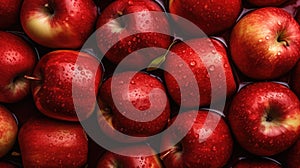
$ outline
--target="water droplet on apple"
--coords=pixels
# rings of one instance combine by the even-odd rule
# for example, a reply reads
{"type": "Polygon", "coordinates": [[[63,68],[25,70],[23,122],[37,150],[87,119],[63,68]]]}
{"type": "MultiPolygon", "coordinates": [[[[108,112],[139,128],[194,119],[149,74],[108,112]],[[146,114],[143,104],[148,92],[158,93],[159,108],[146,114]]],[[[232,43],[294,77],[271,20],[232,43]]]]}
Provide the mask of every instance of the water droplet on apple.
{"type": "Polygon", "coordinates": [[[210,65],[212,66],[209,66],[209,71],[214,71],[215,70],[215,66],[214,65],[210,65]]]}
{"type": "Polygon", "coordinates": [[[196,64],[196,62],[195,61],[191,61],[190,64],[191,66],[195,66],[196,64]]]}
{"type": "Polygon", "coordinates": [[[212,53],[215,54],[217,53],[216,50],[212,50],[212,53]]]}
{"type": "Polygon", "coordinates": [[[259,42],[262,42],[264,40],[260,39],[259,38],[259,42]]]}
{"type": "Polygon", "coordinates": [[[280,26],[282,23],[279,21],[276,23],[280,26]]]}
{"type": "Polygon", "coordinates": [[[268,35],[264,38],[267,40],[271,39],[270,38],[268,35]]]}
{"type": "Polygon", "coordinates": [[[277,54],[279,57],[281,54],[280,50],[277,54]]]}

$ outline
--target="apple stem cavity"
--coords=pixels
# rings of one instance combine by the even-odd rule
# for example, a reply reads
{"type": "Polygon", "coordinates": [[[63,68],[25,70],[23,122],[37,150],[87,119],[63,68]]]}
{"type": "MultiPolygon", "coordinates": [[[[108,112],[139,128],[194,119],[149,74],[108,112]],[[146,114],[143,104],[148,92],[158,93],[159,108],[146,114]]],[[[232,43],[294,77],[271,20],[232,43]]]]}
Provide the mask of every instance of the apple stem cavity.
{"type": "Polygon", "coordinates": [[[47,13],[51,14],[52,16],[54,14],[54,10],[47,2],[44,6],[47,13]]]}
{"type": "Polygon", "coordinates": [[[166,52],[162,55],[154,59],[148,66],[147,71],[153,71],[157,69],[161,66],[161,64],[165,62],[166,58],[166,57],[168,54],[173,45],[177,43],[178,41],[178,39],[175,39],[169,46],[166,52]]]}
{"type": "Polygon", "coordinates": [[[282,43],[283,43],[284,46],[289,46],[289,43],[285,40],[284,40],[282,36],[284,35],[280,34],[279,35],[277,39],[277,42],[282,43]]]}
{"type": "Polygon", "coordinates": [[[28,80],[35,81],[41,81],[41,79],[37,77],[30,76],[26,75],[24,75],[24,78],[28,80]]]}

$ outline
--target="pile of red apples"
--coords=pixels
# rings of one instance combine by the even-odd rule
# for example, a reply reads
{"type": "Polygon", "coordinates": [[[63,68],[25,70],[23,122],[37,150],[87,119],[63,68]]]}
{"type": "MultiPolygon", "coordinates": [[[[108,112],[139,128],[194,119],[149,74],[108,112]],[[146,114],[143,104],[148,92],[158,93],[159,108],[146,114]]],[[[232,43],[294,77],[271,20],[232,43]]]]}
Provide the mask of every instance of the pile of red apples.
{"type": "Polygon", "coordinates": [[[0,0],[0,168],[57,168],[223,168],[300,168],[300,0],[128,0],[0,0]]]}

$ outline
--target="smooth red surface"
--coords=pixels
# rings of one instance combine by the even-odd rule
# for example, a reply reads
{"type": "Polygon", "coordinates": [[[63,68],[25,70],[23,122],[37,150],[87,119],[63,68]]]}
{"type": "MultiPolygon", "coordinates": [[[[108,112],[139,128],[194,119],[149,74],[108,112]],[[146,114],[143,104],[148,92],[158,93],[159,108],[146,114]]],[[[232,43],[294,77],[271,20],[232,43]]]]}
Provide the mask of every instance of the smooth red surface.
{"type": "Polygon", "coordinates": [[[18,137],[20,148],[22,155],[22,160],[24,168],[39,167],[80,167],[84,165],[87,161],[88,147],[88,140],[84,131],[80,124],[76,123],[66,122],[55,120],[43,117],[33,118],[24,124],[20,130],[18,137]]]}
{"type": "MultiPolygon", "coordinates": [[[[206,0],[188,0],[190,1],[182,0],[169,0],[169,12],[173,14],[178,15],[187,19],[196,25],[208,36],[212,35],[216,35],[225,31],[235,24],[235,22],[239,15],[242,9],[242,0],[216,0],[212,1],[206,0]]],[[[178,22],[180,28],[184,31],[189,35],[193,36],[198,35],[199,37],[199,31],[194,30],[181,23],[184,22],[178,22]]],[[[175,22],[179,20],[178,18],[174,17],[175,22]]]]}
{"type": "Polygon", "coordinates": [[[18,23],[19,19],[20,10],[22,2],[22,0],[1,0],[0,3],[0,29],[5,29],[9,28],[14,25],[18,23]]]}
{"type": "Polygon", "coordinates": [[[270,160],[262,160],[248,159],[245,159],[241,160],[236,164],[232,167],[235,168],[281,168],[282,166],[278,164],[277,163],[270,160]]]}
{"type": "Polygon", "coordinates": [[[29,37],[41,45],[52,48],[71,48],[75,49],[79,48],[83,45],[94,29],[94,25],[96,21],[97,17],[97,7],[92,0],[37,0],[33,3],[29,0],[24,0],[21,10],[21,23],[24,30],[29,37]],[[31,17],[35,17],[34,19],[46,20],[44,24],[50,24],[50,26],[53,31],[43,33],[50,33],[42,37],[34,32],[36,31],[43,31],[44,25],[42,24],[33,28],[28,26],[28,23],[31,17]],[[46,4],[53,9],[53,14],[49,13],[45,7],[46,4]],[[58,31],[54,29],[58,27],[62,27],[62,30],[58,31]]]}
{"type": "Polygon", "coordinates": [[[7,154],[12,148],[16,140],[18,131],[18,127],[15,119],[9,110],[0,104],[0,158],[7,154]]]}
{"type": "Polygon", "coordinates": [[[268,8],[261,8],[247,14],[234,26],[230,39],[230,51],[233,61],[240,71],[247,76],[256,79],[273,79],[281,76],[290,71],[300,57],[300,26],[291,15],[282,9],[278,8],[266,7],[268,8]],[[286,41],[287,45],[283,42],[286,41]]]}
{"type": "Polygon", "coordinates": [[[286,166],[289,168],[299,168],[300,164],[300,139],[299,137],[297,141],[288,151],[286,157],[287,158],[286,161],[286,166]]]}

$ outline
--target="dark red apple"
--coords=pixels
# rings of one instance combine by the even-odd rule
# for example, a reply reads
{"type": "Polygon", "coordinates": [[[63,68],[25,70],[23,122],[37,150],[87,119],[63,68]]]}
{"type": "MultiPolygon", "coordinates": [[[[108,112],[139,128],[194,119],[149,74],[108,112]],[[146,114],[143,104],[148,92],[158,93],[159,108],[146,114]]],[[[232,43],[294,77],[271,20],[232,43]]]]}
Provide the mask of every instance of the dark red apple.
{"type": "Polygon", "coordinates": [[[22,2],[22,0],[4,0],[0,1],[0,29],[4,29],[2,30],[9,28],[14,25],[18,23],[19,19],[20,10],[22,2]]]}
{"type": "Polygon", "coordinates": [[[212,104],[212,102],[224,102],[218,104],[223,104],[228,96],[232,95],[236,89],[236,84],[228,58],[226,49],[222,43],[214,39],[208,38],[200,38],[198,39],[194,39],[177,43],[171,48],[170,52],[166,57],[164,68],[166,72],[164,76],[169,93],[176,103],[180,104],[185,107],[189,107],[208,106],[212,104]],[[196,99],[197,95],[201,98],[196,99]]]}
{"type": "Polygon", "coordinates": [[[233,132],[238,142],[243,148],[252,153],[258,155],[268,156],[277,154],[287,149],[297,140],[300,135],[300,104],[296,95],[288,88],[282,84],[271,82],[257,82],[245,86],[236,94],[232,101],[229,111],[228,118],[233,132]]]}
{"type": "Polygon", "coordinates": [[[114,139],[121,140],[120,137],[115,134],[112,131],[116,130],[127,135],[139,137],[145,137],[157,134],[163,130],[167,124],[170,114],[170,108],[169,103],[164,86],[159,79],[143,72],[133,72],[129,71],[127,72],[119,73],[108,79],[101,86],[99,94],[99,104],[106,104],[107,108],[101,108],[98,118],[99,124],[103,131],[111,135],[114,139]],[[110,108],[109,112],[104,110],[110,108]]]}
{"type": "Polygon", "coordinates": [[[7,162],[0,161],[0,167],[3,168],[16,168],[18,167],[14,165],[7,162]]]}
{"type": "Polygon", "coordinates": [[[175,16],[177,15],[187,19],[199,27],[205,34],[210,35],[215,35],[223,32],[228,29],[235,24],[236,20],[241,12],[242,6],[242,0],[213,0],[215,1],[205,0],[200,1],[198,0],[191,0],[187,1],[183,0],[169,0],[169,12],[176,15],[171,15],[173,18],[179,25],[181,30],[186,32],[186,34],[193,36],[197,35],[201,35],[198,31],[182,22],[180,18],[175,16]]]}
{"type": "Polygon", "coordinates": [[[83,120],[89,117],[92,113],[96,104],[96,97],[101,80],[102,74],[102,68],[99,61],[94,57],[88,54],[81,52],[69,50],[57,50],[44,55],[38,63],[34,70],[33,77],[28,77],[33,80],[32,85],[32,92],[36,107],[44,114],[52,118],[70,121],[74,121],[83,120]]]}
{"type": "Polygon", "coordinates": [[[18,127],[16,121],[11,112],[7,110],[8,109],[1,105],[0,106],[0,158],[7,154],[12,148],[16,140],[18,131],[18,127]]]}
{"type": "Polygon", "coordinates": [[[291,80],[290,81],[290,85],[292,89],[300,99],[300,62],[298,62],[292,72],[291,80]]]}
{"type": "Polygon", "coordinates": [[[164,167],[157,155],[154,154],[156,153],[149,148],[151,147],[141,146],[135,146],[133,147],[128,147],[120,149],[119,150],[120,153],[125,153],[128,155],[124,155],[113,153],[108,151],[99,159],[97,168],[111,168],[128,167],[137,168],[135,167],[142,168],[162,168],[164,167]],[[144,155],[147,153],[153,153],[153,155],[144,155]]]}
{"type": "Polygon", "coordinates": [[[247,0],[248,2],[256,6],[262,7],[271,6],[279,6],[285,2],[287,2],[287,0],[247,0]]]}
{"type": "Polygon", "coordinates": [[[1,78],[0,83],[0,102],[11,103],[19,101],[29,94],[30,90],[30,82],[22,77],[25,75],[30,75],[32,72],[36,63],[36,54],[33,49],[29,44],[20,37],[10,33],[6,32],[0,31],[0,74],[1,78]]]}
{"type": "Polygon", "coordinates": [[[127,68],[145,68],[155,58],[163,54],[168,47],[171,43],[170,28],[166,15],[158,4],[152,0],[116,0],[107,7],[104,10],[97,20],[97,42],[98,46],[108,60],[116,64],[120,63],[126,56],[126,61],[122,62],[122,67],[127,68]],[[139,49],[152,47],[152,49],[147,51],[143,51],[139,49]]]}
{"type": "Polygon", "coordinates": [[[234,168],[281,168],[282,166],[278,163],[277,163],[274,161],[267,159],[250,159],[247,158],[243,159],[237,162],[233,167],[234,168]]]}
{"type": "Polygon", "coordinates": [[[21,151],[22,161],[24,168],[37,167],[81,167],[85,165],[87,161],[88,147],[88,140],[84,131],[80,124],[55,120],[44,117],[37,117],[31,119],[22,126],[19,133],[18,137],[21,151]]]}
{"type": "Polygon", "coordinates": [[[300,138],[298,138],[297,142],[289,149],[287,154],[286,157],[286,166],[289,168],[299,168],[300,164],[300,159],[299,161],[300,155],[300,138]]]}
{"type": "Polygon", "coordinates": [[[20,18],[22,26],[27,35],[35,41],[40,44],[47,47],[54,48],[78,48],[82,46],[90,35],[94,29],[94,25],[96,21],[97,17],[97,8],[93,1],[94,0],[75,0],[77,1],[69,0],[35,0],[34,2],[29,0],[24,0],[22,5],[20,18]]]}
{"type": "Polygon", "coordinates": [[[234,27],[230,39],[230,47],[232,58],[235,64],[242,73],[249,77],[257,79],[273,79],[281,76],[291,70],[298,60],[300,56],[300,26],[291,15],[282,9],[271,7],[266,7],[255,10],[245,15],[234,27]]]}
{"type": "Polygon", "coordinates": [[[162,143],[163,149],[167,149],[161,156],[162,159],[166,168],[183,168],[190,167],[188,168],[211,167],[221,167],[225,165],[229,159],[231,155],[233,143],[229,129],[223,118],[222,119],[220,115],[213,112],[203,111],[190,111],[181,113],[176,117],[172,119],[171,123],[172,131],[171,131],[163,136],[162,143]],[[177,143],[172,141],[179,136],[183,139],[174,146],[172,144],[177,143]],[[190,117],[196,115],[196,118],[190,117]],[[173,122],[177,120],[180,122],[173,122]],[[187,131],[186,135],[183,133],[187,131]]]}

